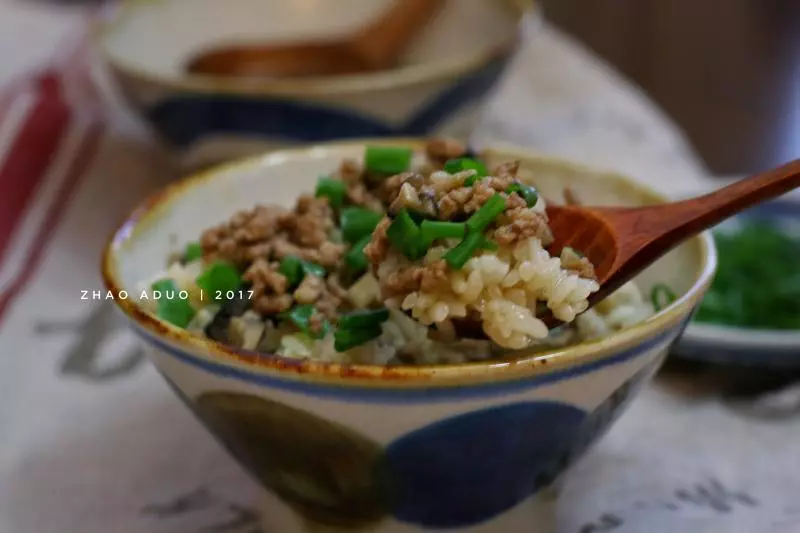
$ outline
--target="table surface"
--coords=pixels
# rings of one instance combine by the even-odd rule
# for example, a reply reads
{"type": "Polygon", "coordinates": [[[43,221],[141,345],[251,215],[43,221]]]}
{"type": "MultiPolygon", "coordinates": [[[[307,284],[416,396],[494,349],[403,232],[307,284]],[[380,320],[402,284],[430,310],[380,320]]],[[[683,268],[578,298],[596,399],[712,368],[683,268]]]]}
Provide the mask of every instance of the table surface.
{"type": "MultiPolygon", "coordinates": [[[[0,531],[18,533],[151,533],[252,532],[259,491],[196,422],[146,362],[131,336],[103,302],[81,302],[80,290],[101,287],[95,261],[108,232],[131,204],[169,179],[146,138],[136,138],[110,118],[106,133],[49,241],[42,264],[0,324],[0,388],[3,392],[0,407],[0,531]]],[[[763,532],[787,533],[800,531],[800,456],[795,452],[800,430],[799,417],[773,420],[726,397],[715,372],[700,380],[694,368],[677,368],[662,374],[570,476],[560,503],[560,533],[763,532]]],[[[638,90],[586,50],[548,26],[532,34],[497,93],[475,138],[488,142],[509,142],[626,173],[673,194],[683,194],[712,185],[692,149],[666,116],[638,90]]],[[[0,84],[46,61],[81,16],[73,9],[12,0],[0,0],[0,84]]]]}

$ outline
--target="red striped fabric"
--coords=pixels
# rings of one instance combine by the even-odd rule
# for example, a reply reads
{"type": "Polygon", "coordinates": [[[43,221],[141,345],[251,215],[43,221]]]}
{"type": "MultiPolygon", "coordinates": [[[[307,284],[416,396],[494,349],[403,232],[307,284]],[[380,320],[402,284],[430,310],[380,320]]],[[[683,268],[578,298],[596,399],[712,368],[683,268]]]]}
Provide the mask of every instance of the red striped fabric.
{"type": "Polygon", "coordinates": [[[0,165],[0,266],[8,251],[12,237],[18,228],[26,209],[39,186],[44,179],[67,131],[71,113],[69,108],[62,98],[59,79],[51,73],[41,77],[37,83],[35,101],[26,119],[16,134],[5,159],[0,165]]]}
{"type": "Polygon", "coordinates": [[[50,206],[26,256],[24,267],[6,291],[0,294],[0,324],[11,303],[18,297],[25,285],[29,283],[38,268],[69,201],[78,185],[83,174],[93,159],[103,132],[103,127],[99,122],[90,126],[81,143],[74,153],[74,157],[67,172],[67,176],[50,206]]]}
{"type": "Polygon", "coordinates": [[[0,272],[4,280],[0,290],[0,324],[16,299],[34,277],[72,197],[96,154],[104,129],[104,114],[100,94],[90,75],[87,50],[83,45],[83,35],[79,35],[76,46],[64,46],[54,68],[0,89],[0,137],[0,146],[8,147],[0,153],[0,272]],[[31,209],[35,203],[38,218],[33,216],[31,209]],[[25,225],[24,238],[19,231],[25,225]]]}

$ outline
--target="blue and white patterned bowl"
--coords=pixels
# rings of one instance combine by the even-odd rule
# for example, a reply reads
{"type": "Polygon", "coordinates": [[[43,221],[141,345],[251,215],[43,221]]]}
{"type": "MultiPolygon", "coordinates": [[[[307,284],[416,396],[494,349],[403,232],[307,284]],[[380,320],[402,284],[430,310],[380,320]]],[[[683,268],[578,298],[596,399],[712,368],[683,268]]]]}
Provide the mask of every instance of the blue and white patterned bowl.
{"type": "Polygon", "coordinates": [[[188,166],[200,165],[296,142],[316,142],[348,138],[438,134],[466,138],[472,130],[483,98],[500,77],[518,42],[524,16],[533,14],[533,0],[462,0],[450,2],[415,42],[401,66],[385,72],[361,75],[298,79],[243,80],[185,75],[182,70],[189,56],[217,42],[242,42],[322,38],[351,32],[387,8],[391,0],[301,0],[295,1],[253,0],[122,0],[99,25],[95,34],[118,85],[134,109],[142,115],[188,166]]]}
{"type": "MultiPolygon", "coordinates": [[[[710,283],[717,260],[710,236],[704,233],[671,252],[637,279],[643,289],[662,281],[674,287],[680,298],[650,319],[601,340],[541,353],[520,352],[514,359],[456,365],[422,367],[386,367],[298,361],[237,350],[175,328],[145,313],[132,298],[117,300],[158,370],[210,430],[269,492],[270,506],[265,514],[266,530],[284,533],[351,531],[363,528],[382,533],[395,533],[444,529],[475,532],[529,533],[550,531],[553,503],[551,485],[604,431],[655,372],[710,283]]],[[[140,206],[111,238],[103,258],[103,275],[109,291],[134,293],[138,283],[162,269],[175,235],[181,243],[196,239],[200,231],[259,201],[291,205],[299,194],[313,189],[317,176],[333,170],[343,158],[361,158],[364,143],[342,143],[281,151],[219,168],[175,184],[140,206]]],[[[663,201],[663,197],[625,178],[509,149],[487,150],[482,156],[490,163],[521,159],[521,177],[533,179],[545,197],[560,198],[565,185],[595,204],[638,205],[663,201]]],[[[392,140],[421,150],[423,143],[417,140],[392,140]]]]}
{"type": "MultiPolygon", "coordinates": [[[[692,322],[673,350],[676,356],[687,359],[717,364],[743,366],[757,368],[800,368],[800,331],[783,331],[755,330],[721,325],[692,322]]],[[[731,225],[748,220],[754,220],[774,226],[796,238],[800,238],[800,195],[790,194],[777,200],[765,203],[741,213],[724,224],[731,225]]]]}

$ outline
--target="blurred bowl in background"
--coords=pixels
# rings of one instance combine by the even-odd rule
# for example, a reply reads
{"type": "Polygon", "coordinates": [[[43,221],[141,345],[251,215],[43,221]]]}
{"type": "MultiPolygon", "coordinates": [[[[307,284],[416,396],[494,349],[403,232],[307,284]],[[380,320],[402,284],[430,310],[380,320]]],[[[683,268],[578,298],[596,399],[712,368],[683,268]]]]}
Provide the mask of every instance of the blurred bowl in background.
{"type": "MultiPolygon", "coordinates": [[[[672,349],[673,354],[682,358],[718,364],[767,368],[800,368],[800,330],[782,330],[754,329],[694,320],[686,329],[683,335],[672,349]]],[[[773,227],[796,240],[800,240],[800,195],[790,194],[777,200],[769,202],[743,212],[724,224],[718,229],[735,228],[743,223],[756,222],[773,227]]],[[[725,250],[719,248],[719,269],[726,268],[727,260],[725,250]]],[[[753,278],[751,273],[746,282],[758,285],[761,280],[753,278]]],[[[778,313],[791,311],[776,309],[778,313]]]]}
{"type": "Polygon", "coordinates": [[[398,68],[371,74],[295,79],[247,79],[188,75],[183,67],[192,55],[215,44],[303,41],[348,35],[380,15],[394,0],[267,0],[259,2],[248,0],[122,0],[98,22],[94,36],[116,84],[128,102],[174,150],[186,167],[205,165],[287,144],[349,138],[432,134],[468,137],[479,115],[480,102],[500,77],[519,40],[522,17],[535,11],[532,0],[451,0],[412,45],[398,68]]]}

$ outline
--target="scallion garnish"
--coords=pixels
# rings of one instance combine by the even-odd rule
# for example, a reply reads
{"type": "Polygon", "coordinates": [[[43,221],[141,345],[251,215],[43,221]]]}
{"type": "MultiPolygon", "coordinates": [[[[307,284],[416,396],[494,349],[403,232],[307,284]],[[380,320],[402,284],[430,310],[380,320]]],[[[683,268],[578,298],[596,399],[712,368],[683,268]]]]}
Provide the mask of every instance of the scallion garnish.
{"type": "Polygon", "coordinates": [[[660,283],[653,286],[651,290],[650,297],[652,303],[655,310],[659,311],[674,302],[677,297],[670,287],[662,283],[660,283]]]}
{"type": "Polygon", "coordinates": [[[186,245],[183,256],[183,263],[190,263],[201,258],[203,255],[203,250],[201,244],[198,242],[191,242],[186,245]]]}
{"type": "Polygon", "coordinates": [[[447,161],[444,166],[445,171],[451,174],[455,174],[467,170],[472,170],[476,171],[475,177],[484,177],[488,175],[488,169],[483,163],[474,159],[465,157],[465,158],[452,159],[447,161]]]}
{"type": "Polygon", "coordinates": [[[340,316],[338,320],[338,326],[337,330],[334,334],[334,347],[336,351],[341,352],[346,351],[356,346],[363,344],[380,336],[382,332],[381,323],[385,322],[389,317],[389,311],[385,308],[380,309],[364,310],[355,311],[340,316]]]}
{"type": "Polygon", "coordinates": [[[305,261],[295,256],[285,256],[281,261],[278,270],[284,277],[286,277],[290,287],[295,287],[301,283],[306,275],[312,275],[323,279],[327,273],[324,267],[311,262],[305,261]]]}
{"type": "Polygon", "coordinates": [[[481,208],[468,219],[466,223],[468,230],[475,232],[481,232],[501,213],[505,210],[506,204],[505,198],[499,194],[496,194],[488,199],[481,208]]]}
{"type": "Polygon", "coordinates": [[[241,285],[241,279],[240,274],[235,267],[222,261],[217,261],[208,266],[196,279],[197,286],[206,291],[210,296],[216,300],[222,299],[227,292],[235,290],[241,285]]]}
{"type": "Polygon", "coordinates": [[[280,315],[281,318],[287,319],[293,323],[300,331],[314,338],[322,338],[326,335],[330,328],[329,322],[323,321],[323,327],[318,331],[312,331],[311,318],[318,312],[311,304],[304,304],[298,305],[280,315]]]}
{"type": "Polygon", "coordinates": [[[532,186],[516,182],[509,186],[506,192],[509,194],[516,193],[525,200],[528,207],[533,207],[538,201],[539,196],[537,190],[532,186]]]}
{"type": "Polygon", "coordinates": [[[469,232],[465,238],[455,247],[448,251],[444,256],[445,261],[452,270],[460,270],[468,260],[472,257],[475,252],[481,248],[486,238],[479,232],[469,232]]]}
{"type": "Polygon", "coordinates": [[[180,290],[172,279],[162,279],[152,284],[151,289],[158,292],[162,295],[157,301],[156,313],[157,317],[178,327],[185,328],[190,322],[196,313],[194,309],[188,301],[179,297],[180,290]]]}
{"type": "Polygon", "coordinates": [[[363,250],[371,240],[371,235],[367,235],[351,247],[349,251],[345,254],[344,259],[345,263],[352,269],[355,274],[361,273],[367,269],[369,265],[368,260],[363,250]]]}
{"type": "Polygon", "coordinates": [[[484,250],[494,251],[498,249],[499,247],[497,243],[483,236],[482,240],[480,244],[480,248],[484,250]]]}
{"type": "Polygon", "coordinates": [[[301,260],[301,263],[303,271],[306,275],[312,275],[320,278],[324,278],[327,273],[326,269],[318,264],[303,260],[301,260]]]}
{"type": "Polygon", "coordinates": [[[334,209],[338,209],[343,205],[346,194],[346,185],[340,180],[323,176],[318,179],[315,194],[316,197],[323,197],[328,198],[330,204],[334,209]]]}
{"type": "Polygon", "coordinates": [[[340,225],[342,230],[342,234],[345,241],[352,244],[357,242],[366,236],[371,235],[375,228],[383,217],[381,213],[358,207],[351,207],[342,210],[340,217],[340,225]]]}
{"type": "Polygon", "coordinates": [[[460,239],[464,237],[466,233],[466,224],[462,222],[451,222],[424,220],[420,226],[420,230],[423,241],[428,245],[439,239],[457,238],[460,239]]]}
{"type": "Polygon", "coordinates": [[[356,329],[339,329],[334,334],[334,349],[338,352],[344,352],[352,348],[366,343],[379,337],[383,333],[380,325],[371,327],[356,329]]]}
{"type": "Polygon", "coordinates": [[[295,287],[301,283],[305,275],[303,270],[302,261],[298,258],[294,256],[286,256],[281,261],[279,267],[279,273],[286,277],[288,282],[291,287],[295,287]]]}
{"type": "Polygon", "coordinates": [[[365,162],[366,169],[372,172],[389,175],[399,174],[406,171],[410,166],[413,152],[410,148],[398,147],[376,146],[370,146],[366,147],[365,162]]]}
{"type": "Polygon", "coordinates": [[[385,307],[380,309],[358,310],[340,316],[338,320],[338,329],[357,329],[371,327],[379,325],[389,319],[389,311],[385,307]]]}
{"type": "Polygon", "coordinates": [[[465,187],[470,187],[474,185],[479,179],[479,178],[476,174],[472,174],[465,179],[464,184],[465,187]]]}
{"type": "Polygon", "coordinates": [[[409,213],[406,209],[402,209],[396,216],[387,230],[387,237],[393,246],[399,250],[410,260],[416,260],[420,258],[425,254],[426,248],[420,229],[411,217],[409,213]]]}

